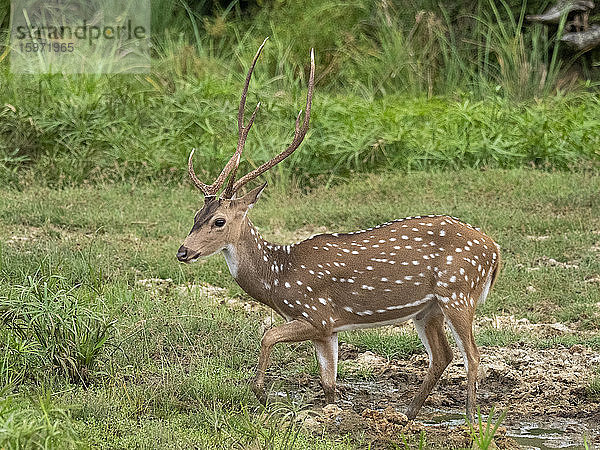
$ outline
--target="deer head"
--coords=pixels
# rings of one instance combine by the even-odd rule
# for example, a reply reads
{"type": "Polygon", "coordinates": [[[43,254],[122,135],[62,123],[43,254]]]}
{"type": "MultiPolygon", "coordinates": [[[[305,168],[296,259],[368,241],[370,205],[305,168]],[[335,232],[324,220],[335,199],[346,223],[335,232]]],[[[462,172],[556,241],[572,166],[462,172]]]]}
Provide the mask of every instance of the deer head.
{"type": "Polygon", "coordinates": [[[192,262],[201,257],[209,256],[223,250],[230,244],[239,240],[244,224],[244,219],[248,211],[254,204],[267,184],[265,183],[238,199],[219,198],[215,196],[205,197],[204,207],[196,213],[192,229],[180,248],[177,254],[178,259],[183,262],[192,262]]]}
{"type": "Polygon", "coordinates": [[[245,225],[245,218],[249,210],[255,203],[265,187],[266,183],[239,198],[235,197],[240,188],[289,156],[300,146],[308,130],[314,85],[314,49],[310,52],[311,62],[306,105],[303,121],[301,109],[296,119],[294,138],[291,143],[284,151],[236,181],[235,178],[246,139],[260,106],[259,102],[246,125],[244,125],[244,113],[247,93],[251,77],[257,61],[268,38],[263,41],[256,54],[249,69],[242,92],[238,113],[238,142],[236,150],[215,181],[209,185],[205,184],[198,179],[193,168],[194,149],[190,154],[188,162],[188,172],[193,183],[204,195],[204,206],[196,213],[192,229],[177,252],[177,258],[183,262],[193,262],[198,258],[219,252],[238,240],[245,225]],[[220,196],[217,195],[229,175],[229,182],[220,196]]]}

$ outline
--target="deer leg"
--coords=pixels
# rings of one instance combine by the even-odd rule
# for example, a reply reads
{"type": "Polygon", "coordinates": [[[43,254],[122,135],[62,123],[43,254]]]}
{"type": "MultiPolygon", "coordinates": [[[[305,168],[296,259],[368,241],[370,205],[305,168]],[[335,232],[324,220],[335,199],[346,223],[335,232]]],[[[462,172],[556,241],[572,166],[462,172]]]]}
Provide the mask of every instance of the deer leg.
{"type": "Polygon", "coordinates": [[[267,331],[262,338],[261,347],[256,377],[251,386],[251,388],[259,401],[264,404],[266,403],[266,397],[264,387],[264,382],[267,368],[269,364],[269,359],[272,348],[275,344],[282,342],[298,342],[315,339],[321,336],[322,332],[315,328],[314,326],[307,322],[297,320],[293,320],[278,327],[272,328],[267,331]]]}
{"type": "Polygon", "coordinates": [[[440,378],[442,374],[452,359],[452,351],[448,343],[444,330],[444,317],[440,309],[437,306],[435,309],[423,317],[413,319],[417,332],[426,349],[429,356],[429,368],[420,388],[408,407],[406,415],[410,420],[415,418],[427,397],[440,378]]]}
{"type": "Polygon", "coordinates": [[[459,349],[463,357],[465,367],[467,374],[467,389],[466,412],[467,419],[472,423],[475,411],[477,383],[477,378],[480,360],[480,356],[479,351],[476,345],[472,329],[472,320],[468,321],[463,317],[453,315],[451,311],[447,309],[448,315],[448,322],[459,349]]]}
{"type": "Polygon", "coordinates": [[[335,403],[335,392],[337,371],[338,355],[338,340],[337,333],[333,333],[332,335],[320,340],[314,340],[313,343],[315,347],[320,370],[321,383],[324,391],[326,404],[335,403]]]}

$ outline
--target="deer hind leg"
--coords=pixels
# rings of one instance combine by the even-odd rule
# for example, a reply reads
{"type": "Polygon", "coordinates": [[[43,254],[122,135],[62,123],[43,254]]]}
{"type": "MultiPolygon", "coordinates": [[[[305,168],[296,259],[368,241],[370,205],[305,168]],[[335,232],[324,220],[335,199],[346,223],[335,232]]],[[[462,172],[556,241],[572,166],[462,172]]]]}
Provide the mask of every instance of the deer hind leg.
{"type": "Polygon", "coordinates": [[[467,374],[467,386],[466,415],[468,420],[472,423],[475,411],[477,383],[477,378],[480,361],[480,356],[479,351],[475,343],[472,327],[472,315],[465,315],[454,309],[447,309],[443,312],[447,316],[449,326],[456,341],[458,347],[463,357],[465,367],[467,374]]]}
{"type": "Polygon", "coordinates": [[[325,394],[325,400],[327,404],[334,403],[335,401],[335,394],[338,358],[338,340],[337,333],[333,333],[332,335],[319,340],[312,340],[315,347],[320,370],[321,383],[325,394]]]}
{"type": "Polygon", "coordinates": [[[429,310],[423,317],[417,316],[413,321],[418,334],[426,349],[429,356],[429,368],[420,388],[408,407],[406,415],[410,419],[414,419],[418,413],[427,397],[440,378],[442,374],[452,359],[452,351],[448,343],[444,330],[444,316],[437,305],[429,310]]]}
{"type": "Polygon", "coordinates": [[[264,404],[266,403],[266,396],[264,386],[264,382],[267,368],[269,364],[269,360],[272,349],[275,344],[283,342],[298,342],[320,338],[323,333],[308,322],[297,320],[293,320],[282,325],[268,330],[264,335],[261,343],[261,347],[256,377],[252,383],[251,388],[259,401],[264,404]]]}

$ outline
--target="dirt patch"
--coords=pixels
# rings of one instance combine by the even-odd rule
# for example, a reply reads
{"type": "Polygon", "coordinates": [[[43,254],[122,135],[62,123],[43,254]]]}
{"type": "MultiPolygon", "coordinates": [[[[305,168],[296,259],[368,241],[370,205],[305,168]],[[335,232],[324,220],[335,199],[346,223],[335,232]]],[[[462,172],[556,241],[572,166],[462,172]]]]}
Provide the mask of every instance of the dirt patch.
{"type": "MultiPolygon", "coordinates": [[[[360,414],[350,408],[341,408],[335,405],[326,405],[316,414],[305,419],[302,424],[306,430],[315,434],[321,433],[351,435],[362,442],[366,441],[369,448],[376,449],[403,447],[407,444],[409,448],[421,448],[418,442],[423,442],[423,448],[470,448],[474,445],[472,435],[467,425],[450,425],[446,424],[436,425],[427,424],[420,421],[411,421],[404,415],[391,406],[381,409],[364,408],[360,414]]],[[[507,428],[502,426],[497,431],[494,444],[489,448],[514,449],[519,448],[516,442],[507,435],[507,428]]]]}
{"type": "Polygon", "coordinates": [[[45,233],[43,229],[38,227],[18,227],[13,229],[11,235],[4,240],[4,244],[17,246],[26,244],[32,241],[36,241],[42,237],[44,237],[45,233]]]}
{"type": "MultiPolygon", "coordinates": [[[[19,247],[24,247],[55,240],[73,244],[77,246],[84,245],[103,235],[105,232],[102,227],[92,232],[88,230],[78,228],[74,229],[67,228],[51,224],[44,224],[44,227],[39,227],[23,225],[11,226],[10,231],[4,239],[4,243],[10,246],[19,247]]],[[[112,235],[110,239],[113,242],[125,242],[129,244],[142,244],[143,240],[133,234],[125,234],[123,235],[112,235]]]]}
{"type": "MultiPolygon", "coordinates": [[[[516,442],[507,435],[519,433],[524,424],[537,423],[540,427],[559,429],[564,443],[582,443],[585,435],[590,443],[600,443],[600,402],[590,399],[587,394],[588,381],[594,376],[593,367],[600,365],[600,354],[579,345],[568,348],[543,349],[500,347],[481,347],[481,367],[479,377],[478,403],[485,414],[494,405],[497,411],[507,410],[507,417],[496,441],[498,448],[516,448],[516,442]]],[[[456,351],[453,361],[426,402],[418,421],[405,423],[402,415],[424,377],[428,367],[428,357],[424,354],[414,355],[407,360],[387,359],[370,352],[361,352],[354,346],[342,344],[339,352],[346,360],[345,369],[350,373],[355,372],[359,375],[368,367],[374,378],[368,381],[339,381],[339,410],[331,419],[331,409],[323,412],[307,426],[314,431],[320,427],[330,433],[362,433],[374,444],[374,448],[383,447],[390,442],[400,442],[401,435],[414,437],[424,431],[429,445],[451,448],[471,447],[470,436],[463,422],[453,424],[435,417],[450,414],[460,418],[464,412],[466,376],[461,357],[456,351]]],[[[323,399],[317,380],[312,378],[310,383],[304,383],[303,397],[318,405],[323,399]]]]}
{"type": "MultiPolygon", "coordinates": [[[[495,441],[498,448],[517,448],[516,438],[523,446],[534,440],[534,445],[543,445],[545,433],[553,439],[550,445],[567,446],[581,443],[586,439],[589,444],[600,444],[600,400],[589,397],[587,388],[600,364],[600,354],[578,344],[569,348],[536,349],[519,345],[505,347],[480,347],[481,359],[479,378],[478,402],[484,415],[493,407],[498,411],[506,411],[507,415],[495,441]]],[[[471,447],[470,435],[462,420],[466,398],[466,375],[461,356],[456,350],[452,362],[427,400],[418,420],[408,427],[387,417],[391,411],[395,414],[405,411],[427,372],[428,360],[426,353],[414,355],[407,359],[388,359],[369,351],[365,352],[345,342],[340,347],[340,359],[345,361],[344,368],[350,377],[338,383],[340,399],[338,403],[342,410],[333,423],[326,415],[311,426],[320,425],[325,431],[342,433],[346,428],[367,437],[375,448],[384,448],[391,442],[402,443],[402,435],[417,443],[421,432],[425,433],[428,446],[447,448],[471,447]],[[365,371],[372,374],[371,379],[363,381],[365,371]]],[[[474,328],[507,329],[544,337],[572,334],[573,330],[561,323],[533,323],[513,316],[479,317],[474,328]]],[[[300,382],[303,397],[318,406],[323,400],[318,380],[314,377],[300,382]]],[[[404,332],[411,324],[390,328],[390,332],[404,332]]]]}
{"type": "Polygon", "coordinates": [[[262,304],[252,301],[248,301],[242,298],[229,298],[227,289],[222,288],[206,283],[199,283],[195,284],[191,283],[180,285],[176,284],[171,278],[151,278],[149,279],[141,279],[136,282],[137,285],[149,291],[152,296],[158,298],[166,295],[171,292],[175,292],[178,295],[199,295],[218,306],[225,306],[234,309],[243,310],[248,313],[260,314],[262,316],[261,325],[263,332],[275,325],[278,320],[276,313],[262,304]]]}
{"type": "Polygon", "coordinates": [[[525,237],[529,240],[538,241],[544,241],[550,239],[550,236],[548,235],[535,236],[533,235],[529,235],[525,237]]]}
{"type": "Polygon", "coordinates": [[[136,281],[136,284],[149,291],[153,295],[163,295],[173,291],[180,295],[201,295],[220,302],[224,300],[227,294],[227,290],[222,288],[205,283],[177,285],[171,278],[151,278],[147,279],[141,279],[136,281]]]}
{"type": "Polygon", "coordinates": [[[484,329],[506,330],[521,333],[525,333],[539,337],[550,337],[576,333],[576,331],[563,323],[558,322],[554,323],[531,323],[527,318],[517,318],[513,315],[500,315],[489,317],[476,317],[474,328],[476,333],[484,329]]]}
{"type": "Polygon", "coordinates": [[[137,285],[149,291],[152,296],[163,296],[169,293],[174,292],[179,295],[199,295],[216,304],[223,305],[236,309],[242,309],[248,312],[263,312],[269,315],[271,310],[259,303],[237,298],[229,298],[227,289],[212,285],[208,283],[191,283],[180,285],[176,284],[171,278],[161,279],[163,278],[149,278],[136,281],[137,285]]]}
{"type": "Polygon", "coordinates": [[[579,264],[573,261],[565,262],[559,261],[553,258],[545,256],[543,256],[535,260],[533,266],[529,267],[521,263],[516,264],[516,267],[524,269],[529,272],[534,271],[540,270],[545,267],[563,269],[579,269],[579,264]]]}

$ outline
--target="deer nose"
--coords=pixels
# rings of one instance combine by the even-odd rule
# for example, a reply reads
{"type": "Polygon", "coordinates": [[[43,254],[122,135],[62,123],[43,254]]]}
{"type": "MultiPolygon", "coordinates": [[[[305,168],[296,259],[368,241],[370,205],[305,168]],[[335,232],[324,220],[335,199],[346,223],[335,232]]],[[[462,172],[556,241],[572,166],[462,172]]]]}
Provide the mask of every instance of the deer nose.
{"type": "Polygon", "coordinates": [[[184,246],[182,245],[179,249],[176,255],[179,261],[185,261],[187,257],[188,251],[188,249],[184,246]]]}

